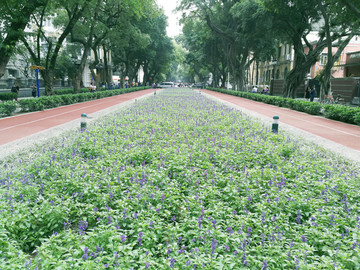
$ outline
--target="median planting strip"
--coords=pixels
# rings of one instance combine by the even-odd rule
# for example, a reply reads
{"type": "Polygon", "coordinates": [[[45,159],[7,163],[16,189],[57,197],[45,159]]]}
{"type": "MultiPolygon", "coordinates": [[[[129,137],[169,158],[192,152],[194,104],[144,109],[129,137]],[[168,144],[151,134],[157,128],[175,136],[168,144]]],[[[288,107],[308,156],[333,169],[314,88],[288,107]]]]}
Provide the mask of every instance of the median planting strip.
{"type": "Polygon", "coordinates": [[[273,133],[270,125],[266,125],[190,90],[166,90],[166,91],[134,103],[127,109],[89,124],[84,131],[77,130],[72,134],[1,164],[0,181],[0,265],[5,269],[35,268],[42,269],[250,269],[334,269],[357,269],[360,260],[359,165],[329,154],[321,148],[283,133],[273,133]]]}

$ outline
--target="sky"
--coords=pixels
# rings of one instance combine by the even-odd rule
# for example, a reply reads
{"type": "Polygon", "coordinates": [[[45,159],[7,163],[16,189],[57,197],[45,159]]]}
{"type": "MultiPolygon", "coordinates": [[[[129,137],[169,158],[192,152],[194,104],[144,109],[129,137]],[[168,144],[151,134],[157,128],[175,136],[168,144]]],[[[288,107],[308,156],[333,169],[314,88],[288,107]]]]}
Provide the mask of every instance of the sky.
{"type": "Polygon", "coordinates": [[[174,14],[173,11],[176,8],[178,0],[157,0],[158,5],[164,9],[165,13],[165,14],[168,18],[168,22],[167,33],[169,37],[174,37],[180,34],[181,32],[181,28],[179,25],[179,19],[181,18],[181,14],[180,13],[174,14]]]}

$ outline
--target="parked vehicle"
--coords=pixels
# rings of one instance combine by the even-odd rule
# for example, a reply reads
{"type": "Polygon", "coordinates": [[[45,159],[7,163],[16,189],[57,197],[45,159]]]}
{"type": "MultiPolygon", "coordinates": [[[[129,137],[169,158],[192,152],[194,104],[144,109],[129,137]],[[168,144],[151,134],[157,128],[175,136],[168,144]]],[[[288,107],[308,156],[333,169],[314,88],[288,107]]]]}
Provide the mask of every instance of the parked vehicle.
{"type": "Polygon", "coordinates": [[[191,87],[193,88],[202,89],[203,88],[202,83],[194,83],[191,87]]]}
{"type": "Polygon", "coordinates": [[[158,83],[158,88],[170,88],[175,87],[173,82],[163,82],[159,84],[158,83]]]}

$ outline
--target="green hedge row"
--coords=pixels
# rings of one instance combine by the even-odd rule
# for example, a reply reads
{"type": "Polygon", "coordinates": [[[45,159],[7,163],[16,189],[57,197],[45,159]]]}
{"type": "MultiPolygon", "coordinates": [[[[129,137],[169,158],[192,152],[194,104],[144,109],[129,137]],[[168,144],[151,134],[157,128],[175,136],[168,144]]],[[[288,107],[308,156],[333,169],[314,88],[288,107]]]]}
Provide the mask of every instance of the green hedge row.
{"type": "Polygon", "coordinates": [[[0,115],[8,116],[13,114],[18,107],[20,110],[20,112],[27,112],[40,111],[46,109],[82,102],[118,95],[126,93],[148,89],[151,87],[139,87],[135,88],[121,89],[114,90],[91,92],[75,94],[65,94],[50,96],[44,96],[39,98],[23,99],[16,102],[12,101],[8,101],[0,103],[0,115]]]}
{"type": "Polygon", "coordinates": [[[3,101],[9,101],[14,100],[17,95],[16,94],[16,93],[11,92],[8,92],[4,93],[0,93],[0,100],[3,101]]]}
{"type": "Polygon", "coordinates": [[[327,118],[344,122],[354,124],[360,125],[360,107],[353,107],[342,105],[323,105],[317,102],[312,102],[287,98],[284,98],[276,96],[272,96],[255,93],[244,92],[224,89],[212,88],[206,88],[209,90],[240,97],[278,106],[280,107],[284,107],[303,112],[314,115],[322,115],[327,118]]]}

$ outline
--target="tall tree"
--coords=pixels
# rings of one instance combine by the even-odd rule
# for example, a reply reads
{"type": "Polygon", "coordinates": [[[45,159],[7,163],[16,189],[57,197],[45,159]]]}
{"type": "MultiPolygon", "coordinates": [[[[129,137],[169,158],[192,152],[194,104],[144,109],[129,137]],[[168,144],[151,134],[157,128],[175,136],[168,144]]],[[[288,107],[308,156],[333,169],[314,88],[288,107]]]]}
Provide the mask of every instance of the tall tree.
{"type": "Polygon", "coordinates": [[[341,0],[341,1],[346,7],[347,8],[359,19],[360,19],[360,1],[358,0],[341,0]]]}
{"type": "Polygon", "coordinates": [[[74,0],[60,1],[52,1],[54,2],[47,1],[47,4],[43,6],[35,16],[33,15],[32,19],[36,26],[36,31],[34,36],[35,40],[35,44],[32,44],[24,35],[21,39],[28,50],[32,60],[37,65],[42,66],[46,69],[40,71],[45,84],[45,95],[52,95],[53,91],[54,73],[57,59],[64,42],[66,38],[79,20],[83,15],[84,11],[90,6],[93,5],[95,0],[80,0],[72,1],[74,0]],[[67,16],[67,20],[62,27],[58,27],[58,34],[50,36],[44,31],[44,25],[47,19],[53,19],[56,15],[60,15],[64,12],[67,16]],[[46,44],[42,44],[44,40],[46,44]]]}
{"type": "Polygon", "coordinates": [[[323,19],[324,23],[321,31],[323,31],[326,38],[327,56],[327,60],[326,64],[324,68],[321,72],[319,78],[321,86],[320,98],[331,93],[331,81],[332,69],[334,65],[338,60],[342,52],[356,33],[358,32],[359,26],[359,22],[349,20],[349,15],[347,10],[339,8],[339,6],[332,0],[328,1],[324,1],[318,0],[319,11],[323,19]],[[332,51],[335,46],[336,51],[334,52],[332,51]]]}
{"type": "Polygon", "coordinates": [[[318,56],[322,52],[326,45],[325,37],[323,32],[317,37],[310,40],[309,37],[309,33],[313,30],[319,30],[319,21],[321,17],[317,9],[318,8],[314,0],[263,0],[265,7],[273,12],[274,20],[274,31],[279,38],[289,42],[293,45],[294,51],[294,68],[287,74],[283,94],[284,97],[295,97],[295,92],[298,86],[303,82],[305,77],[312,65],[316,63],[318,56]],[[306,46],[309,52],[306,53],[304,49],[306,46]]]}
{"type": "Polygon", "coordinates": [[[216,35],[223,40],[226,46],[223,46],[227,61],[227,65],[231,73],[236,88],[240,90],[245,89],[246,81],[246,71],[253,60],[254,60],[252,52],[258,50],[267,50],[268,47],[264,41],[271,37],[271,32],[267,30],[271,27],[270,14],[255,0],[247,0],[241,1],[231,0],[199,1],[182,0],[180,7],[183,10],[191,10],[188,16],[195,16],[206,21],[208,26],[212,31],[216,35]]]}
{"type": "Polygon", "coordinates": [[[45,0],[30,0],[26,1],[18,0],[7,0],[0,5],[0,78],[4,75],[6,67],[11,57],[14,52],[16,44],[24,35],[24,31],[29,22],[32,15],[36,9],[43,6],[47,1],[45,0]]]}

